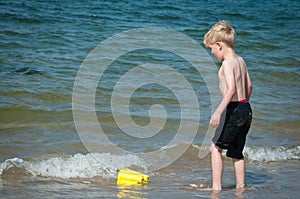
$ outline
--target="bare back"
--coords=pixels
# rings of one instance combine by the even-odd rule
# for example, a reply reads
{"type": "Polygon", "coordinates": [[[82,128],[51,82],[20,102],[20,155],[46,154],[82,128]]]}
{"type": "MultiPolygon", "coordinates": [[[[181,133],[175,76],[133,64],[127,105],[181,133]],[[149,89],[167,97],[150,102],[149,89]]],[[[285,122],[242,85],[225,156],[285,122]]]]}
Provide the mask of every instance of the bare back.
{"type": "Polygon", "coordinates": [[[238,56],[235,56],[235,57],[228,60],[227,59],[225,64],[224,65],[224,61],[219,71],[219,87],[221,92],[223,96],[227,93],[228,89],[227,80],[228,82],[228,77],[225,77],[224,70],[225,65],[226,64],[226,67],[231,67],[233,71],[235,86],[236,91],[231,100],[232,101],[238,101],[245,100],[245,99],[249,100],[251,92],[249,89],[251,82],[248,72],[246,64],[242,58],[238,56]]]}

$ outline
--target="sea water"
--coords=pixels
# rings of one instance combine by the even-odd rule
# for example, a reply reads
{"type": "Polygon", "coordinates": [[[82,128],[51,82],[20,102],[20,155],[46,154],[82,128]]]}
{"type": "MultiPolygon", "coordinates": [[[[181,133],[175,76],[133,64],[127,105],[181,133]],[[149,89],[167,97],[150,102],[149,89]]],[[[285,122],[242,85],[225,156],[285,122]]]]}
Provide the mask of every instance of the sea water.
{"type": "MultiPolygon", "coordinates": [[[[0,189],[1,198],[37,197],[92,198],[175,198],[239,197],[252,198],[272,197],[295,198],[299,197],[299,160],[300,156],[299,139],[300,118],[299,111],[300,86],[299,55],[299,2],[286,0],[257,1],[137,1],[0,1],[0,8],[0,58],[0,189]],[[203,48],[203,37],[213,24],[222,19],[229,20],[237,32],[236,52],[245,59],[254,85],[251,100],[253,111],[253,121],[244,152],[247,164],[246,175],[247,191],[235,192],[234,174],[230,159],[224,157],[224,191],[216,195],[208,191],[199,191],[199,189],[211,187],[211,177],[210,158],[206,149],[204,156],[200,156],[211,112],[210,105],[211,98],[205,75],[212,71],[203,71],[200,75],[193,65],[183,58],[169,51],[153,49],[138,49],[127,53],[117,58],[103,73],[96,87],[94,107],[99,124],[109,142],[86,141],[97,145],[97,151],[89,150],[74,120],[73,91],[77,73],[90,52],[102,42],[116,35],[138,28],[159,28],[182,33],[195,41],[203,48]],[[166,65],[183,75],[194,90],[200,112],[197,134],[191,143],[186,143],[183,135],[182,141],[169,146],[180,125],[183,104],[179,104],[176,94],[167,87],[155,83],[142,85],[132,93],[129,103],[129,111],[132,121],[141,126],[145,126],[155,119],[167,118],[164,125],[157,134],[145,138],[129,135],[119,127],[112,112],[113,91],[120,80],[137,66],[144,65],[144,72],[137,76],[132,75],[122,88],[130,88],[151,70],[145,66],[150,63],[156,74],[151,77],[164,81],[166,85],[176,85],[177,77],[166,65]],[[149,185],[140,187],[122,188],[116,186],[117,170],[128,167],[147,173],[151,178],[149,185]],[[178,146],[187,149],[175,162],[158,170],[154,170],[147,157],[150,152],[165,149],[172,149],[178,146]],[[162,112],[152,118],[149,111],[156,104],[163,106],[167,116],[162,112]]],[[[108,56],[127,46],[128,38],[118,42],[115,51],[106,51],[108,56]]],[[[189,106],[190,95],[183,95],[182,99],[191,112],[196,111],[193,106],[189,106]]],[[[126,95],[116,95],[116,103],[124,99],[126,95]]],[[[87,80],[98,74],[87,71],[87,80]]],[[[210,55],[217,68],[220,64],[210,55]]],[[[194,55],[191,50],[186,54],[194,55]]],[[[174,53],[178,49],[170,48],[174,53]]],[[[87,83],[86,90],[91,89],[87,83]]],[[[194,126],[190,125],[191,132],[194,126]]]]}

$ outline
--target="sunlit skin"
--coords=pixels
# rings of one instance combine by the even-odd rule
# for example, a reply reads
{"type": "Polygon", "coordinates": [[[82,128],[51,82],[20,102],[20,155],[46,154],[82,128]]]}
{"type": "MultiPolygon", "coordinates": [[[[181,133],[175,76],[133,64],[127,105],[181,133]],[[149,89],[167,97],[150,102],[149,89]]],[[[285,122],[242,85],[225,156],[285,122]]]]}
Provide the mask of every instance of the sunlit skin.
{"type": "MultiPolygon", "coordinates": [[[[234,101],[238,101],[246,99],[249,101],[251,95],[252,89],[252,83],[248,73],[246,65],[243,59],[236,54],[234,50],[223,42],[218,42],[208,46],[211,50],[211,54],[215,56],[218,61],[222,62],[222,66],[220,68],[218,73],[219,79],[219,86],[223,97],[221,102],[215,111],[212,115],[210,121],[210,126],[214,128],[219,125],[222,112],[224,111],[230,102],[234,101]]],[[[213,190],[222,190],[222,176],[223,168],[222,153],[222,149],[218,147],[213,143],[210,148],[211,153],[212,171],[213,180],[212,187],[213,190]]],[[[236,188],[243,188],[245,185],[245,163],[244,159],[238,159],[232,158],[233,164],[235,170],[236,182],[236,188]]]]}

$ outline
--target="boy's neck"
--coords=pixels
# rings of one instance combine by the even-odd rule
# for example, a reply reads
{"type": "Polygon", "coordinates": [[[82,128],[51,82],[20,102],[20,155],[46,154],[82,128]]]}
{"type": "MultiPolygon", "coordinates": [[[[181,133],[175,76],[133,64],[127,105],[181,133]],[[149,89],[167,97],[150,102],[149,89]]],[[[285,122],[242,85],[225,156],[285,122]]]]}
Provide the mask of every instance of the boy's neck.
{"type": "Polygon", "coordinates": [[[223,47],[223,61],[231,58],[235,58],[237,56],[233,48],[226,46],[227,47],[223,47]]]}

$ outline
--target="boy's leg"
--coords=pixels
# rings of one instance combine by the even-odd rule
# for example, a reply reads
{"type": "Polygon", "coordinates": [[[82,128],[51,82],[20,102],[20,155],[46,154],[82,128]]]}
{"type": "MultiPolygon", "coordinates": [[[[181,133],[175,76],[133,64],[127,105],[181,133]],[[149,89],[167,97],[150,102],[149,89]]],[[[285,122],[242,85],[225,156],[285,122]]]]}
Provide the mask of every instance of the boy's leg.
{"type": "Polygon", "coordinates": [[[223,170],[222,153],[221,155],[222,149],[218,147],[213,143],[212,144],[210,148],[211,155],[212,173],[212,189],[215,190],[221,190],[222,188],[222,174],[223,170]]]}
{"type": "Polygon", "coordinates": [[[233,162],[234,170],[235,168],[236,183],[236,187],[237,189],[242,188],[246,187],[245,186],[245,163],[244,159],[238,159],[232,158],[233,162]]]}

